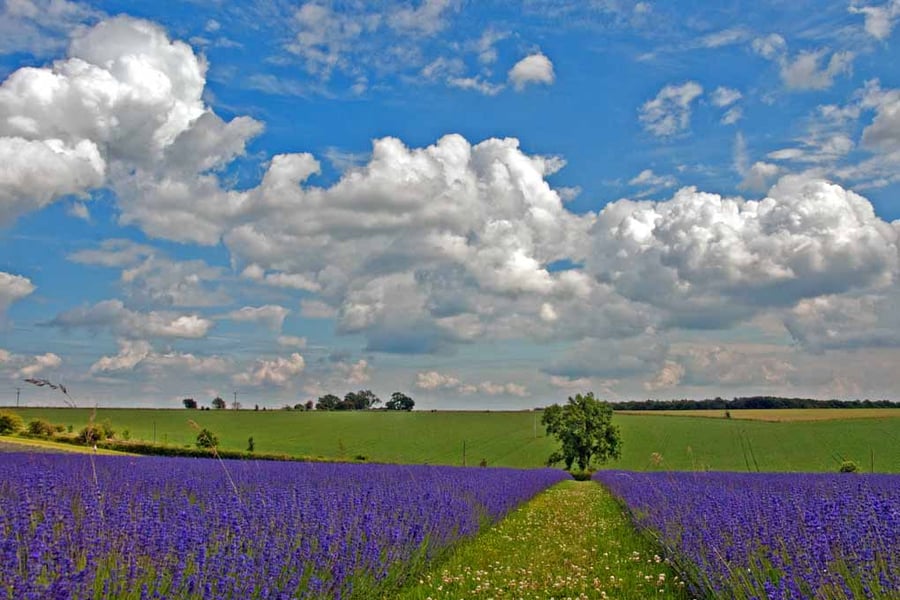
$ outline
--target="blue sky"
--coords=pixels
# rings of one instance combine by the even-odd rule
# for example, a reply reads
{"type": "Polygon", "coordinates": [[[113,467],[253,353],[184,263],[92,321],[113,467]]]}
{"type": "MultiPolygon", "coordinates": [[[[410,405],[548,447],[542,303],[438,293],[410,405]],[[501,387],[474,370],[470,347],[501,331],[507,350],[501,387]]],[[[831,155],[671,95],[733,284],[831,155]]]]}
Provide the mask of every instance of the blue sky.
{"type": "Polygon", "coordinates": [[[0,366],[7,403],[22,386],[25,403],[62,403],[61,397],[21,382],[34,376],[64,382],[82,404],[165,406],[237,392],[244,403],[274,406],[369,387],[385,398],[397,389],[411,394],[422,407],[490,409],[537,407],[589,389],[610,400],[772,394],[851,398],[895,398],[900,327],[897,304],[900,269],[900,62],[896,48],[900,2],[666,2],[535,0],[516,2],[410,1],[98,2],[7,0],[0,9],[0,366]]]}

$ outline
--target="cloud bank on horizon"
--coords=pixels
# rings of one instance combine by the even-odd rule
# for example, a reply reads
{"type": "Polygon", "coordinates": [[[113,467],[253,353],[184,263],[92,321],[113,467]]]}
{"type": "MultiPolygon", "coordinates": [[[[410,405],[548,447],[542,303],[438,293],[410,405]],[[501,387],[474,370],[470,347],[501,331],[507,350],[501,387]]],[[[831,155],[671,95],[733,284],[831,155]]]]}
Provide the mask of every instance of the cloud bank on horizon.
{"type": "MultiPolygon", "coordinates": [[[[796,7],[776,14],[765,6],[746,7],[736,28],[728,10],[712,11],[703,25],[645,2],[530,2],[473,7],[447,0],[384,3],[377,10],[314,0],[281,7],[262,2],[225,10],[192,6],[137,17],[122,13],[117,3],[21,0],[0,8],[0,30],[12,33],[0,47],[0,232],[0,374],[11,391],[24,376],[52,376],[102,403],[177,406],[180,398],[225,395],[237,389],[247,401],[274,406],[361,387],[413,393],[422,407],[514,408],[542,405],[584,388],[615,398],[780,394],[828,397],[895,397],[900,327],[897,303],[900,272],[900,90],[889,86],[900,75],[891,42],[899,4],[832,3],[812,22],[796,7]]],[[[52,400],[30,390],[34,403],[52,400]]]]}

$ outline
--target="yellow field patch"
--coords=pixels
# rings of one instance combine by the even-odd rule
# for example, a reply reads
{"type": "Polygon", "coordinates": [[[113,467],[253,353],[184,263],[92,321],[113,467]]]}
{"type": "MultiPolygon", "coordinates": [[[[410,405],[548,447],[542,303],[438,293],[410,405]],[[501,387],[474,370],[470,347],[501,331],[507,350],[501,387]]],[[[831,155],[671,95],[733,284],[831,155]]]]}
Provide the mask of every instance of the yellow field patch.
{"type": "Polygon", "coordinates": [[[82,446],[43,440],[16,437],[12,436],[0,436],[0,445],[5,446],[8,450],[26,452],[34,450],[83,454],[92,453],[100,455],[130,455],[132,454],[110,450],[100,449],[95,450],[82,446]]]}
{"type": "Polygon", "coordinates": [[[900,409],[884,408],[862,408],[858,409],[838,408],[832,409],[822,408],[812,409],[736,409],[728,411],[724,410],[675,410],[653,411],[617,411],[618,414],[645,415],[662,415],[692,417],[717,418],[722,419],[726,418],[726,412],[730,412],[731,419],[753,420],[776,422],[819,421],[857,419],[900,418],[900,409]]]}

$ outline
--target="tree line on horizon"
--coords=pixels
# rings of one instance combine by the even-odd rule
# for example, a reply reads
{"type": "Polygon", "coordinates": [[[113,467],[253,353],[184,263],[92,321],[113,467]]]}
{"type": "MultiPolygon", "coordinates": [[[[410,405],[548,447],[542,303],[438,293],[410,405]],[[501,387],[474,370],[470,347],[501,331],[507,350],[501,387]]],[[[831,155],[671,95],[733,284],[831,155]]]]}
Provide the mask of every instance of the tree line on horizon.
{"type": "Polygon", "coordinates": [[[631,401],[620,401],[613,404],[615,410],[649,411],[660,410],[728,410],[751,409],[799,409],[822,408],[900,408],[900,402],[885,400],[840,400],[836,399],[822,400],[807,398],[796,398],[773,396],[753,396],[749,397],[736,397],[730,400],[719,397],[712,399],[695,400],[687,399],[631,401]]]}
{"type": "MultiPolygon", "coordinates": [[[[283,406],[281,410],[308,410],[333,411],[366,410],[378,409],[378,406],[382,404],[382,400],[371,390],[361,390],[354,392],[348,392],[343,399],[333,394],[326,394],[319,397],[317,401],[309,400],[304,403],[298,403],[293,406],[287,405],[283,406]]],[[[383,410],[412,411],[416,403],[411,397],[398,391],[392,393],[391,398],[383,403],[383,410]]],[[[206,407],[200,407],[194,398],[185,398],[181,401],[186,409],[210,409],[206,407]]],[[[228,406],[222,398],[218,396],[211,401],[212,408],[216,410],[225,410],[228,406]]],[[[236,402],[231,405],[234,410],[239,410],[242,406],[236,402]]],[[[260,411],[258,403],[253,410],[260,411]]],[[[264,406],[262,410],[267,410],[264,406]]]]}

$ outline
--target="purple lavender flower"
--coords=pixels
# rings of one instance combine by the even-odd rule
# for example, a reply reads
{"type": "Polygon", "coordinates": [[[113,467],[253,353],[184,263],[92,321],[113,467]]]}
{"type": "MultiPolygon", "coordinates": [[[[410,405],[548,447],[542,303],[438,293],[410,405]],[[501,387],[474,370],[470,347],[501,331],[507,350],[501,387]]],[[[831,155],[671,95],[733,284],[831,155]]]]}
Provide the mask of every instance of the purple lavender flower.
{"type": "Polygon", "coordinates": [[[7,454],[0,465],[0,600],[28,598],[264,598],[365,597],[367,591],[392,577],[400,578],[413,558],[426,558],[464,536],[474,534],[484,522],[495,521],[522,502],[569,475],[561,471],[410,466],[227,461],[227,467],[238,488],[237,496],[218,462],[204,459],[95,457],[98,486],[94,484],[89,458],[84,456],[7,454]]]}
{"type": "Polygon", "coordinates": [[[684,473],[640,473],[603,470],[593,476],[623,500],[639,525],[652,532],[694,580],[694,592],[718,597],[798,599],[815,597],[896,598],[900,589],[900,475],[684,473]]]}

